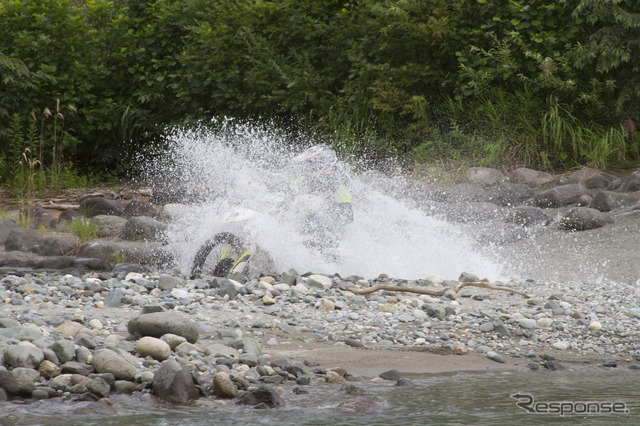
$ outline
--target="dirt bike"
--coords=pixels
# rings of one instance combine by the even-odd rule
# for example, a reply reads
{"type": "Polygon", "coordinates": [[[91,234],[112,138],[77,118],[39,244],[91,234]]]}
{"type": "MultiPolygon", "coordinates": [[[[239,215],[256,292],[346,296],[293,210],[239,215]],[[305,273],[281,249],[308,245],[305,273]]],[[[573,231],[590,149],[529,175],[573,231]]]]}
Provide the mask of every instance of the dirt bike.
{"type": "MultiPolygon", "coordinates": [[[[241,274],[250,276],[272,269],[273,261],[270,255],[255,243],[247,243],[247,228],[251,226],[251,221],[263,214],[247,208],[239,208],[223,216],[223,222],[230,230],[217,233],[203,243],[199,248],[195,256],[190,274],[198,274],[205,270],[211,270],[214,276],[228,276],[236,274],[241,274]]],[[[322,207],[322,201],[313,196],[305,195],[295,197],[294,207],[304,218],[301,232],[307,236],[303,243],[306,247],[321,254],[326,260],[335,262],[338,256],[333,252],[337,243],[333,232],[328,229],[327,221],[320,218],[318,212],[322,207]]],[[[271,202],[270,215],[278,215],[285,208],[283,200],[271,202]]]]}

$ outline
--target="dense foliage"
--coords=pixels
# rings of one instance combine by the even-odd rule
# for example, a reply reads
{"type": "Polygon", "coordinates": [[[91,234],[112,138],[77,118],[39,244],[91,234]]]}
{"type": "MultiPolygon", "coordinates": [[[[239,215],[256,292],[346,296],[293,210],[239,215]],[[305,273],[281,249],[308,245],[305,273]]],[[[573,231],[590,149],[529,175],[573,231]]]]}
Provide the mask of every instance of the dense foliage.
{"type": "Polygon", "coordinates": [[[506,162],[540,167],[611,166],[639,159],[636,124],[640,119],[640,0],[476,0],[453,2],[442,0],[232,0],[156,0],[2,0],[0,10],[0,179],[8,180],[28,152],[39,167],[65,169],[70,162],[91,168],[94,174],[121,173],[128,169],[128,154],[140,150],[159,136],[164,125],[228,116],[252,119],[268,119],[295,125],[342,142],[345,149],[355,151],[367,149],[424,162],[462,159],[493,165],[506,162]]]}

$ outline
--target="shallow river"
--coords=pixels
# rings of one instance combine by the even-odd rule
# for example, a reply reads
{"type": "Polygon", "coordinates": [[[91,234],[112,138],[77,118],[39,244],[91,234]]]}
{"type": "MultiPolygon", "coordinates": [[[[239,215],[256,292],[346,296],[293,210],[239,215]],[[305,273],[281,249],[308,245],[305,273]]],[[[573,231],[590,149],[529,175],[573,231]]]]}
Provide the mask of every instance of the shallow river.
{"type": "Polygon", "coordinates": [[[106,410],[94,403],[62,403],[50,400],[27,405],[0,403],[1,424],[33,424],[52,425],[86,424],[133,425],[137,424],[184,425],[236,424],[241,425],[271,424],[278,425],[313,425],[336,424],[344,425],[377,424],[494,424],[525,425],[554,423],[575,424],[640,424],[640,372],[620,368],[606,371],[529,372],[521,373],[463,373],[443,375],[419,375],[409,376],[415,385],[408,387],[396,387],[390,382],[361,382],[356,384],[368,392],[367,396],[377,403],[379,410],[369,413],[358,413],[337,408],[340,403],[353,397],[342,391],[336,391],[338,385],[315,385],[307,387],[308,394],[295,394],[287,387],[285,408],[261,410],[237,406],[175,407],[153,402],[146,398],[113,395],[114,407],[106,410]],[[511,396],[516,394],[522,395],[517,399],[511,396]],[[619,413],[601,414],[606,411],[619,413]]]}

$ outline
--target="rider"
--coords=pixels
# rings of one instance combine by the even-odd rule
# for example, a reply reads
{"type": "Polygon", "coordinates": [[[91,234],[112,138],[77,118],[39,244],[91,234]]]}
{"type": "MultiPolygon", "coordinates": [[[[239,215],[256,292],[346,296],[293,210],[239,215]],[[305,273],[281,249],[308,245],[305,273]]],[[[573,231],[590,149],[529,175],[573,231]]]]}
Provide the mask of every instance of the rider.
{"type": "Polygon", "coordinates": [[[293,189],[297,196],[308,194],[318,197],[321,201],[320,207],[305,212],[305,221],[304,230],[310,237],[305,243],[310,247],[319,250],[329,261],[337,258],[335,251],[339,235],[345,226],[353,221],[353,212],[351,202],[351,196],[348,189],[344,184],[346,177],[342,171],[335,151],[327,145],[315,145],[293,158],[292,163],[296,172],[301,175],[292,182],[293,189]]]}

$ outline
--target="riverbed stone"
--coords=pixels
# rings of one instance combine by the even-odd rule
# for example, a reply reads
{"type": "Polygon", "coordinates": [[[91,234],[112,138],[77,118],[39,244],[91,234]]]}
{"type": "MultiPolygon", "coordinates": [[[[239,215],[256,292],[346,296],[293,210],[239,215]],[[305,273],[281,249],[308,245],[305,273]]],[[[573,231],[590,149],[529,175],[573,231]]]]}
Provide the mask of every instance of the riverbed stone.
{"type": "Polygon", "coordinates": [[[60,339],[51,344],[49,348],[54,351],[59,361],[63,364],[74,359],[76,351],[75,345],[72,341],[64,339],[60,339]]]}
{"type": "Polygon", "coordinates": [[[143,356],[150,356],[156,360],[163,361],[169,358],[171,354],[171,347],[164,341],[158,338],[148,336],[140,338],[136,344],[136,351],[143,356]]]}
{"type": "Polygon", "coordinates": [[[32,368],[37,368],[42,361],[44,361],[44,352],[39,348],[30,344],[11,345],[4,353],[4,360],[7,365],[15,368],[19,367],[32,368]]]}
{"type": "Polygon", "coordinates": [[[317,288],[325,290],[330,289],[333,285],[333,280],[327,276],[314,274],[307,277],[307,283],[309,287],[317,288]]]}
{"type": "Polygon", "coordinates": [[[546,190],[539,192],[534,195],[534,201],[536,206],[545,208],[552,207],[560,207],[569,205],[575,203],[581,196],[586,195],[586,188],[580,184],[565,184],[546,190]]]}
{"type": "Polygon", "coordinates": [[[23,396],[30,396],[35,389],[35,385],[27,381],[20,380],[12,371],[4,370],[0,370],[0,389],[5,389],[8,393],[12,395],[23,396]]]}
{"type": "Polygon", "coordinates": [[[284,406],[285,402],[281,396],[273,389],[265,386],[260,386],[259,388],[241,395],[237,402],[239,405],[262,406],[268,408],[278,408],[284,406]]]}
{"type": "Polygon", "coordinates": [[[193,321],[182,315],[170,312],[159,312],[155,313],[143,314],[130,320],[127,325],[127,329],[132,335],[158,337],[159,338],[168,333],[175,334],[183,337],[190,343],[196,343],[198,339],[198,327],[193,321]]]}
{"type": "Polygon", "coordinates": [[[569,210],[562,214],[559,224],[560,229],[576,231],[581,231],[598,228],[613,223],[613,220],[610,216],[595,209],[587,207],[576,207],[569,210]]]}
{"type": "Polygon", "coordinates": [[[198,398],[199,392],[195,385],[189,368],[180,364],[172,358],[162,363],[159,369],[155,372],[153,380],[153,392],[160,398],[168,402],[176,404],[186,404],[198,398]]]}
{"type": "Polygon", "coordinates": [[[235,398],[238,394],[238,390],[236,386],[232,380],[229,374],[225,372],[219,372],[215,374],[213,381],[213,391],[216,396],[222,398],[235,398]]]}
{"type": "Polygon", "coordinates": [[[137,371],[135,367],[128,362],[125,358],[113,350],[104,348],[106,349],[100,349],[95,352],[93,357],[92,364],[98,373],[111,373],[117,380],[126,380],[133,381],[137,371]]]}

